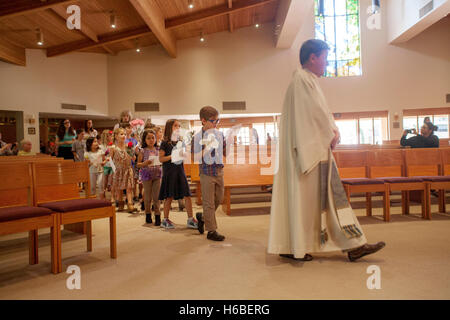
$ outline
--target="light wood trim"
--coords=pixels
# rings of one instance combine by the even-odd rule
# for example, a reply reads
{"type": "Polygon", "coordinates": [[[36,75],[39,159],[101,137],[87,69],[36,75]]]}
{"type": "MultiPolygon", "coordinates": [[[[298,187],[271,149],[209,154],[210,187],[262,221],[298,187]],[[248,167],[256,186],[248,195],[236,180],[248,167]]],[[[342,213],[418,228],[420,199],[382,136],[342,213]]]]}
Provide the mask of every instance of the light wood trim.
{"type": "Polygon", "coordinates": [[[404,109],[403,112],[403,116],[408,116],[437,115],[450,114],[450,107],[445,107],[441,108],[430,108],[410,109],[404,109]]]}
{"type": "Polygon", "coordinates": [[[139,14],[153,32],[156,37],[165,49],[171,58],[176,58],[177,52],[176,40],[174,36],[170,30],[166,30],[165,24],[165,20],[162,12],[158,5],[155,1],[141,0],[129,0],[139,14]]]}
{"type": "Polygon", "coordinates": [[[76,51],[94,48],[104,45],[123,41],[133,39],[153,33],[147,26],[143,26],[138,28],[125,30],[126,31],[119,32],[103,35],[98,36],[99,41],[87,40],[77,41],[63,44],[58,46],[50,47],[47,50],[47,57],[52,57],[76,51]]]}
{"type": "MultiPolygon", "coordinates": [[[[98,37],[96,33],[94,31],[85,21],[85,19],[81,18],[81,29],[74,29],[74,31],[78,32],[83,35],[96,42],[99,42],[98,37]]],[[[67,19],[69,16],[66,10],[66,6],[58,6],[52,8],[51,11],[64,20],[64,23],[66,23],[67,19]]]]}
{"type": "Polygon", "coordinates": [[[357,112],[333,112],[334,119],[337,120],[347,120],[365,118],[379,118],[388,117],[389,113],[389,111],[385,110],[381,111],[377,111],[357,112]],[[341,115],[338,118],[337,115],[341,115]]]}
{"type": "Polygon", "coordinates": [[[227,3],[210,8],[198,11],[194,13],[183,16],[173,18],[165,20],[165,25],[166,29],[171,29],[190,24],[229,14],[238,12],[252,8],[262,6],[278,1],[279,0],[240,0],[233,3],[233,7],[229,8],[227,3]]]}
{"type": "Polygon", "coordinates": [[[114,207],[111,206],[109,207],[98,208],[85,210],[76,211],[61,213],[60,216],[62,225],[80,222],[84,222],[88,221],[107,217],[111,217],[114,213],[114,207]]]}
{"type": "Polygon", "coordinates": [[[0,20],[3,19],[34,12],[44,10],[58,5],[71,3],[72,2],[77,2],[73,0],[48,0],[44,2],[36,0],[5,0],[0,3],[0,20]]]}
{"type": "Polygon", "coordinates": [[[0,235],[15,234],[13,233],[26,232],[32,230],[51,227],[53,223],[53,219],[51,215],[42,216],[38,217],[22,219],[2,222],[0,224],[0,235]]]}
{"type": "Polygon", "coordinates": [[[25,48],[16,45],[7,40],[5,37],[0,36],[0,60],[13,64],[20,66],[26,66],[26,55],[25,48]]]}

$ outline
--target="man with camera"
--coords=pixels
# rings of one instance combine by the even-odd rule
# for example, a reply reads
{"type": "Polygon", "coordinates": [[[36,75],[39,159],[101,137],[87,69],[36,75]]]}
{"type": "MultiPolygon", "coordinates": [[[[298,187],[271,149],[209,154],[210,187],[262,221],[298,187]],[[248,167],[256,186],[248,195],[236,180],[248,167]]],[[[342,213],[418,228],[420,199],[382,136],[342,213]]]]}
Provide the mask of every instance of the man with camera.
{"type": "Polygon", "coordinates": [[[429,122],[425,122],[422,126],[420,131],[420,135],[417,135],[416,129],[404,130],[403,135],[400,142],[401,146],[409,146],[412,148],[439,148],[439,139],[435,134],[434,136],[434,132],[438,128],[432,124],[434,123],[429,122]],[[414,136],[408,139],[406,137],[409,133],[414,134],[414,136]]]}

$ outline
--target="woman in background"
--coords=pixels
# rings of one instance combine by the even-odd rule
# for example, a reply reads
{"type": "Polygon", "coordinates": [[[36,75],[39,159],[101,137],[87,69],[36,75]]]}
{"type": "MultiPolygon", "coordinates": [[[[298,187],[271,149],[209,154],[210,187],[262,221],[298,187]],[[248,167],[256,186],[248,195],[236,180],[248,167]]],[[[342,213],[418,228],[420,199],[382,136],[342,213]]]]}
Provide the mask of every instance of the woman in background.
{"type": "Polygon", "coordinates": [[[66,159],[74,159],[74,156],[72,152],[72,145],[76,138],[76,134],[68,119],[64,119],[66,120],[62,120],[58,129],[55,142],[57,147],[58,147],[57,156],[66,159]]]}
{"type": "Polygon", "coordinates": [[[132,119],[132,115],[130,111],[128,110],[124,110],[126,111],[122,111],[119,118],[119,123],[116,124],[113,129],[114,130],[118,129],[120,127],[124,127],[122,126],[126,123],[130,123],[132,119]]]}
{"type": "Polygon", "coordinates": [[[89,138],[90,137],[97,138],[98,133],[96,129],[93,128],[93,124],[92,120],[86,120],[85,123],[85,139],[89,138]]]}

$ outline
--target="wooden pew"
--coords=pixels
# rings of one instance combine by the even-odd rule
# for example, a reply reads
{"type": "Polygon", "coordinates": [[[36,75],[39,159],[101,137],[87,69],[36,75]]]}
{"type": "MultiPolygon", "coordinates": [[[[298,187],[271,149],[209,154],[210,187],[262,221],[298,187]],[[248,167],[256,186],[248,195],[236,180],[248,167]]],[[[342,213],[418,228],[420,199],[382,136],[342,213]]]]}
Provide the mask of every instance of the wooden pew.
{"type": "MultiPolygon", "coordinates": [[[[436,189],[440,189],[439,196],[440,194],[439,201],[439,212],[446,213],[446,190],[450,189],[449,182],[448,184],[448,179],[450,179],[450,148],[439,148],[441,159],[441,173],[444,175],[441,181],[437,181],[430,185],[430,191],[432,188],[436,189]],[[439,182],[440,185],[436,185],[439,182]]],[[[431,220],[431,211],[429,217],[431,220]]]]}
{"type": "MultiPolygon", "coordinates": [[[[404,176],[405,170],[403,156],[403,151],[400,149],[374,149],[367,152],[367,162],[369,177],[374,178],[400,177],[404,176]]],[[[386,188],[384,201],[385,211],[385,221],[390,221],[390,193],[389,184],[384,183],[386,188]]],[[[402,191],[402,209],[404,213],[406,209],[405,203],[406,199],[406,191],[402,191]]]]}
{"type": "MultiPolygon", "coordinates": [[[[417,148],[415,149],[404,149],[405,155],[406,173],[408,177],[419,177],[423,179],[425,187],[422,200],[422,205],[425,205],[425,214],[423,214],[423,219],[431,219],[431,207],[430,190],[432,183],[438,190],[441,186],[433,182],[435,178],[438,179],[442,172],[442,164],[440,152],[438,148],[417,148]]],[[[439,202],[440,211],[442,211],[442,200],[444,195],[443,190],[439,190],[439,202]]]]}
{"type": "Polygon", "coordinates": [[[29,264],[38,264],[38,230],[42,228],[50,228],[51,232],[51,273],[57,273],[58,269],[57,233],[58,229],[57,214],[45,208],[37,208],[33,206],[34,201],[32,184],[33,178],[31,164],[26,162],[22,162],[10,163],[0,163],[0,175],[2,179],[0,186],[0,235],[10,234],[29,231],[29,264]]]}
{"type": "Polygon", "coordinates": [[[350,203],[350,197],[352,193],[366,193],[366,216],[372,216],[372,207],[371,194],[374,192],[383,192],[383,216],[385,221],[389,221],[390,216],[389,197],[389,190],[383,181],[369,177],[367,162],[367,157],[368,151],[360,150],[356,151],[343,151],[334,153],[339,172],[346,192],[349,203],[350,203]]]}
{"type": "Polygon", "coordinates": [[[231,189],[236,188],[257,187],[271,185],[273,184],[273,172],[268,165],[254,164],[226,164],[224,167],[224,183],[225,191],[223,205],[223,210],[227,215],[231,215],[231,189]],[[262,174],[262,170],[266,169],[268,174],[262,174]]]}
{"type": "MultiPolygon", "coordinates": [[[[92,251],[92,219],[109,218],[110,226],[110,255],[114,260],[117,256],[116,241],[116,223],[115,208],[109,201],[96,199],[89,199],[89,193],[90,187],[88,166],[87,162],[36,162],[32,163],[34,179],[34,201],[36,206],[45,207],[57,212],[57,222],[59,226],[65,224],[82,223],[86,226],[87,251],[92,251]],[[84,183],[85,189],[85,198],[80,198],[80,194],[77,187],[78,183],[84,183]]],[[[58,272],[62,272],[61,253],[61,231],[58,227],[58,272]]]]}

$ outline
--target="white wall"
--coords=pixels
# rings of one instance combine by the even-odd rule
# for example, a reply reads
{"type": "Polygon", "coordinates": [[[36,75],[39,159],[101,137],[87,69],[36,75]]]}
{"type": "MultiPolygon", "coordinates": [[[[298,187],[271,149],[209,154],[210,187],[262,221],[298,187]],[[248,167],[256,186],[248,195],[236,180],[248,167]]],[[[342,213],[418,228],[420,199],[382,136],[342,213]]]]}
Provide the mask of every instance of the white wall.
{"type": "Polygon", "coordinates": [[[97,115],[108,115],[107,90],[107,61],[106,56],[98,54],[82,53],[77,53],[51,58],[47,58],[43,50],[27,50],[27,67],[22,67],[0,62],[0,110],[11,110],[24,111],[24,120],[31,116],[35,117],[36,121],[35,125],[24,124],[24,138],[32,141],[34,151],[39,152],[39,112],[65,113],[97,115]],[[61,103],[87,104],[87,111],[61,110],[61,103]],[[36,135],[28,135],[28,127],[36,127],[36,135]]]}
{"type": "MultiPolygon", "coordinates": [[[[434,9],[421,18],[419,12],[421,9],[432,0],[385,0],[383,4],[388,8],[389,35],[388,38],[390,43],[402,35],[405,37],[407,32],[413,32],[412,28],[419,24],[420,21],[428,19],[430,15],[438,14],[441,19],[448,11],[450,0],[434,0],[433,5],[434,9]]],[[[425,28],[428,23],[424,21],[425,25],[425,28]]]]}
{"type": "MultiPolygon", "coordinates": [[[[206,44],[201,44],[198,39],[189,39],[178,42],[178,59],[172,59],[159,47],[147,47],[141,55],[133,51],[121,52],[118,56],[108,57],[108,84],[111,115],[117,115],[124,109],[133,109],[134,102],[160,102],[161,114],[196,114],[201,107],[209,104],[221,108],[222,100],[247,100],[247,113],[280,112],[284,94],[292,73],[298,65],[298,53],[302,42],[314,36],[313,8],[311,9],[310,20],[306,22],[291,49],[274,49],[271,24],[258,31],[251,27],[237,30],[233,33],[225,32],[208,36],[206,44]]],[[[411,108],[446,107],[445,95],[450,92],[450,49],[448,41],[450,33],[449,22],[438,23],[407,43],[397,46],[389,45],[386,6],[382,0],[381,30],[369,30],[366,25],[367,19],[366,8],[371,5],[371,0],[361,0],[361,31],[363,75],[359,77],[331,78],[320,80],[331,108],[333,112],[391,110],[391,116],[396,112],[401,116],[402,109],[411,108]]],[[[397,139],[402,130],[390,128],[391,139],[397,139]]]]}

